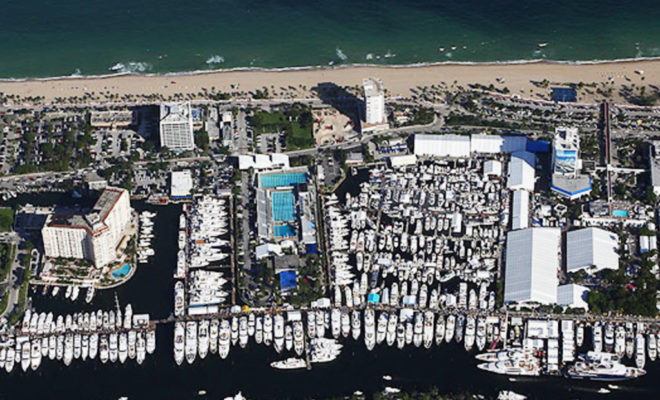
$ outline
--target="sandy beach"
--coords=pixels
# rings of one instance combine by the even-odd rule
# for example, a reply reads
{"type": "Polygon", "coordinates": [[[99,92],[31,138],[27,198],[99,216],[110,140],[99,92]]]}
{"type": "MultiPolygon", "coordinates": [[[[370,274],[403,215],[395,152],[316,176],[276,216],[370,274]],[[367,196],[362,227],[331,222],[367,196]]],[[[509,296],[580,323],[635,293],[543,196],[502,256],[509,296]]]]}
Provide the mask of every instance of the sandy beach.
{"type": "Polygon", "coordinates": [[[267,87],[272,97],[304,98],[310,96],[310,89],[320,83],[331,82],[340,86],[352,86],[361,85],[362,79],[371,75],[382,79],[390,97],[409,97],[414,94],[415,88],[434,85],[451,90],[477,83],[485,86],[492,85],[499,89],[507,88],[511,94],[517,94],[525,98],[548,99],[549,87],[541,88],[533,83],[548,80],[551,84],[574,83],[597,84],[579,91],[579,102],[590,103],[604,99],[603,95],[596,92],[596,88],[612,88],[610,100],[620,103],[627,103],[629,99],[619,93],[622,88],[649,86],[649,93],[654,92],[653,86],[660,81],[660,60],[642,60],[583,64],[568,64],[541,62],[533,62],[521,64],[447,64],[424,66],[385,67],[373,66],[355,66],[335,68],[316,68],[292,70],[256,70],[228,71],[175,75],[130,75],[82,78],[67,78],[46,80],[0,81],[0,91],[6,95],[31,96],[43,96],[48,103],[59,97],[64,98],[103,93],[120,97],[126,95],[160,95],[167,97],[177,94],[195,94],[205,89],[231,93],[255,91],[267,87]]]}

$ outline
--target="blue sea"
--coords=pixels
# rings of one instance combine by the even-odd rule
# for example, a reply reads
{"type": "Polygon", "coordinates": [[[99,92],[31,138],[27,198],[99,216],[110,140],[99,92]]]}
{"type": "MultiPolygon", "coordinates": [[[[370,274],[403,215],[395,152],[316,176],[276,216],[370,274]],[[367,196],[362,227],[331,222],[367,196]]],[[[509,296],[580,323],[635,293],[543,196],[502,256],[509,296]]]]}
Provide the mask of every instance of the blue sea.
{"type": "Polygon", "coordinates": [[[444,0],[379,1],[315,0],[198,0],[194,1],[152,0],[58,0],[4,1],[0,13],[0,79],[124,73],[170,73],[239,68],[283,68],[355,64],[396,65],[450,62],[509,62],[540,59],[582,62],[586,61],[660,57],[660,3],[656,1],[572,0],[546,1],[470,0],[452,1],[444,0]]]}

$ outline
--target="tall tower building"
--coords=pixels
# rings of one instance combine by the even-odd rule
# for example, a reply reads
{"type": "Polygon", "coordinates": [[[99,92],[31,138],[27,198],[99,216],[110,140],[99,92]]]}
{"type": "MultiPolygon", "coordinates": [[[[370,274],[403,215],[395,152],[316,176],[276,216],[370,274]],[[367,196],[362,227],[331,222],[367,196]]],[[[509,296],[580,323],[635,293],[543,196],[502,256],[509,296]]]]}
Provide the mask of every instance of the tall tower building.
{"type": "Polygon", "coordinates": [[[172,150],[194,150],[193,121],[190,102],[180,102],[178,103],[162,103],[160,107],[160,143],[161,147],[166,147],[172,150]]]}
{"type": "Polygon", "coordinates": [[[384,87],[382,81],[376,78],[366,78],[363,80],[363,84],[365,107],[365,122],[368,124],[382,124],[386,122],[385,115],[385,100],[384,87]]]}

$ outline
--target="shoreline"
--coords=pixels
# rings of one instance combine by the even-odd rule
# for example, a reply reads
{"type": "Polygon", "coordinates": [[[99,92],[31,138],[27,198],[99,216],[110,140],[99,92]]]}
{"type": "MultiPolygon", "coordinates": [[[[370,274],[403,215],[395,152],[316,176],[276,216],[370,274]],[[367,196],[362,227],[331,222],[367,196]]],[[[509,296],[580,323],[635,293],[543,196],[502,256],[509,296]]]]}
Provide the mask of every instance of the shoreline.
{"type": "Polygon", "coordinates": [[[660,56],[640,57],[614,59],[576,60],[526,59],[499,61],[447,61],[425,62],[406,64],[387,64],[357,63],[330,65],[318,65],[283,67],[238,67],[169,72],[139,72],[135,71],[111,72],[104,74],[77,74],[41,77],[32,77],[16,78],[0,77],[0,84],[9,83],[32,82],[43,82],[65,80],[98,80],[130,76],[131,77],[170,77],[208,75],[223,73],[244,72],[263,72],[267,73],[282,72],[313,71],[323,71],[344,70],[360,68],[387,69],[408,69],[432,67],[462,67],[466,66],[477,67],[535,65],[582,66],[652,62],[660,62],[660,56]]]}
{"type": "MultiPolygon", "coordinates": [[[[363,78],[371,76],[380,78],[384,83],[388,97],[413,98],[420,88],[435,87],[452,92],[466,89],[473,85],[492,85],[495,91],[506,89],[509,94],[532,100],[549,100],[550,87],[583,83],[586,87],[578,92],[578,103],[595,103],[605,99],[604,91],[610,92],[606,100],[624,104],[632,104],[630,90],[660,82],[660,58],[642,58],[602,61],[572,62],[538,60],[525,60],[509,62],[449,62],[402,65],[385,65],[359,64],[265,69],[261,68],[242,68],[194,71],[178,73],[124,73],[90,76],[73,76],[14,80],[0,79],[0,92],[7,96],[30,97],[43,96],[43,104],[69,98],[76,98],[88,101],[96,100],[109,103],[133,96],[142,97],[155,96],[161,101],[189,94],[193,99],[206,91],[229,93],[235,98],[266,88],[270,97],[293,101],[317,96],[310,90],[320,84],[329,84],[347,88],[361,87],[363,78]],[[539,86],[544,81],[550,85],[539,86]]],[[[13,99],[13,104],[31,103],[18,99],[13,99]]]]}

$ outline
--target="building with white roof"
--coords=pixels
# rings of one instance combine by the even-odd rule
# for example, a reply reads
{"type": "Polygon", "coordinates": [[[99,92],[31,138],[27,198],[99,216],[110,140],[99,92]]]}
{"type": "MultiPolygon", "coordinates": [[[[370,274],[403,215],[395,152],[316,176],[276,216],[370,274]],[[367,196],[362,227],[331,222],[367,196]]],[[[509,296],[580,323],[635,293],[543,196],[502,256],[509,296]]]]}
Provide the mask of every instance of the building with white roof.
{"type": "Polygon", "coordinates": [[[508,232],[507,237],[506,250],[505,285],[504,299],[506,303],[515,302],[519,303],[532,302],[543,304],[556,304],[558,280],[560,241],[561,234],[559,228],[527,228],[508,232]]]}
{"type": "Polygon", "coordinates": [[[649,157],[649,166],[651,178],[651,182],[653,190],[656,195],[660,195],[660,141],[652,141],[651,145],[649,149],[650,152],[649,157]]]}
{"type": "Polygon", "coordinates": [[[519,151],[526,151],[527,138],[523,136],[506,136],[483,134],[471,134],[471,152],[476,153],[488,153],[492,154],[503,153],[511,153],[519,151]]]}
{"type": "Polygon", "coordinates": [[[511,229],[514,230],[528,228],[529,224],[529,192],[522,190],[513,190],[512,213],[512,225],[511,229]]]}
{"type": "Polygon", "coordinates": [[[185,170],[181,171],[175,171],[171,172],[170,181],[170,197],[175,199],[180,198],[188,197],[191,195],[193,184],[192,174],[190,170],[185,170]]]}
{"type": "Polygon", "coordinates": [[[195,146],[193,132],[193,120],[190,102],[172,102],[170,103],[162,103],[160,107],[160,121],[159,125],[160,131],[160,143],[161,147],[166,147],[171,150],[193,150],[195,146]]]}
{"type": "Polygon", "coordinates": [[[617,235],[613,233],[600,228],[592,227],[567,232],[566,236],[567,266],[567,272],[574,272],[583,269],[589,269],[590,272],[596,272],[605,269],[617,270],[619,266],[619,257],[618,253],[619,245],[617,235]]]}
{"type": "Polygon", "coordinates": [[[368,124],[381,124],[386,123],[385,110],[385,93],[384,86],[381,80],[376,78],[366,78],[363,80],[363,84],[365,107],[365,122],[368,124]]]}
{"type": "Polygon", "coordinates": [[[414,138],[414,154],[424,156],[461,157],[470,157],[470,136],[451,134],[438,135],[430,134],[416,134],[414,138]]]}
{"type": "Polygon", "coordinates": [[[586,300],[589,289],[583,286],[575,284],[565,284],[567,285],[562,285],[557,288],[557,304],[563,306],[574,308],[582,308],[588,311],[589,307],[586,300]]]}
{"type": "Polygon", "coordinates": [[[390,164],[392,168],[402,167],[411,165],[415,165],[417,162],[417,156],[413,154],[408,155],[397,155],[389,157],[390,164]]]}
{"type": "Polygon", "coordinates": [[[258,171],[268,169],[286,169],[290,167],[288,155],[280,153],[274,153],[267,155],[263,154],[249,155],[238,155],[238,164],[239,170],[247,170],[252,168],[258,171]]]}
{"type": "Polygon", "coordinates": [[[535,156],[533,153],[523,152],[517,152],[512,154],[508,165],[507,188],[511,190],[526,190],[530,192],[534,192],[535,178],[535,171],[534,167],[535,161],[535,156]]]}
{"type": "Polygon", "coordinates": [[[591,180],[589,176],[579,173],[582,167],[582,162],[579,156],[580,144],[579,136],[577,128],[571,127],[556,127],[553,143],[552,162],[553,173],[551,190],[560,195],[572,199],[576,199],[591,192],[591,180]]]}
{"type": "Polygon", "coordinates": [[[496,160],[487,160],[484,164],[483,169],[484,177],[494,176],[498,177],[502,175],[502,164],[500,161],[496,160]]]}

